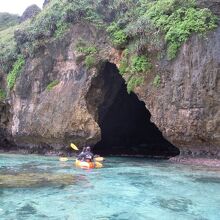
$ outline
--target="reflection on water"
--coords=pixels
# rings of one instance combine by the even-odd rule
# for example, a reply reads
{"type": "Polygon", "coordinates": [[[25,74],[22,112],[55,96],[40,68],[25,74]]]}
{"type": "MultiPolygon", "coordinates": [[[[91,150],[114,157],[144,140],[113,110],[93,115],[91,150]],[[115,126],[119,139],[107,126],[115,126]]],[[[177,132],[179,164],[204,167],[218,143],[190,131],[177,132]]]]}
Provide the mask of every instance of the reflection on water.
{"type": "Polygon", "coordinates": [[[220,170],[213,168],[194,167],[176,164],[172,164],[166,161],[154,161],[138,158],[107,158],[104,169],[96,169],[87,171],[75,168],[73,164],[73,160],[65,163],[60,163],[57,158],[40,157],[36,156],[0,155],[0,219],[5,220],[14,219],[23,220],[27,219],[34,220],[44,219],[53,220],[59,220],[63,219],[74,220],[88,220],[92,219],[97,220],[156,220],[160,219],[169,220],[220,220],[220,170]]]}

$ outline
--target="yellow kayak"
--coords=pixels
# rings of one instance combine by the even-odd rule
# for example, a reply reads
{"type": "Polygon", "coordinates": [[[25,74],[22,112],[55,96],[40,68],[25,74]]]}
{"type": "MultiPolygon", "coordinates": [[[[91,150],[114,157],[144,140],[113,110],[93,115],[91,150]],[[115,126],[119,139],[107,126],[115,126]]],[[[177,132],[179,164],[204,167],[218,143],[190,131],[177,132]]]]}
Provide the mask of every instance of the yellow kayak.
{"type": "Polygon", "coordinates": [[[78,167],[82,168],[83,169],[90,169],[97,168],[101,168],[104,166],[100,163],[95,161],[96,162],[89,162],[81,161],[76,159],[75,165],[78,167]]]}

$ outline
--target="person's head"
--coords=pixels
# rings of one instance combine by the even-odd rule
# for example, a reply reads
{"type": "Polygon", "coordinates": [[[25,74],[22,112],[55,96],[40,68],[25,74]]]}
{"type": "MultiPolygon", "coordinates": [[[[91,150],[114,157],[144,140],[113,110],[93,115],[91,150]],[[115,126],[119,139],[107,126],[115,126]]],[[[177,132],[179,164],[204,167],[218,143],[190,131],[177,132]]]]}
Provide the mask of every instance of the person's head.
{"type": "Polygon", "coordinates": [[[91,151],[91,150],[90,146],[87,146],[86,149],[87,153],[89,151],[91,151]]]}

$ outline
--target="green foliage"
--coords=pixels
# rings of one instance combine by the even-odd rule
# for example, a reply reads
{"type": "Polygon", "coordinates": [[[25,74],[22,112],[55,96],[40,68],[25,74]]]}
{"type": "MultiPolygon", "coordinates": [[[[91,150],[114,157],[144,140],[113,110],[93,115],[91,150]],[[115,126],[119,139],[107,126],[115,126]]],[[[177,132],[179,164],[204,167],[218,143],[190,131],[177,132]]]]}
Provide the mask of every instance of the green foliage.
{"type": "Polygon", "coordinates": [[[183,43],[190,37],[192,33],[204,33],[217,27],[217,18],[212,13],[209,9],[200,9],[196,8],[195,1],[191,0],[183,0],[179,1],[175,0],[159,0],[161,1],[153,2],[149,3],[149,9],[146,14],[158,28],[160,28],[165,34],[165,39],[168,45],[167,55],[169,60],[173,59],[176,55],[178,50],[183,43]]]}
{"type": "Polygon", "coordinates": [[[0,88],[0,101],[4,101],[6,97],[6,92],[0,88]]]}
{"type": "Polygon", "coordinates": [[[142,76],[134,76],[130,77],[130,78],[127,83],[127,92],[130,94],[134,89],[136,87],[140,85],[144,82],[144,77],[142,76]]]}
{"type": "Polygon", "coordinates": [[[159,88],[161,81],[161,77],[158,75],[156,75],[153,81],[153,85],[157,88],[159,88]]]}
{"type": "Polygon", "coordinates": [[[76,46],[76,50],[79,52],[84,54],[85,55],[89,55],[96,54],[98,52],[98,48],[97,50],[96,46],[88,46],[88,44],[84,41],[81,39],[77,42],[76,46]]]}
{"type": "Polygon", "coordinates": [[[46,91],[51,91],[55,86],[59,84],[59,80],[55,80],[53,81],[47,85],[46,89],[48,90],[46,91]]]}
{"type": "Polygon", "coordinates": [[[22,70],[24,66],[25,62],[24,58],[21,55],[14,64],[12,69],[9,73],[7,77],[7,85],[10,90],[12,90],[15,84],[17,78],[22,70]]]}
{"type": "Polygon", "coordinates": [[[130,51],[127,49],[123,51],[123,56],[120,62],[119,69],[120,74],[123,75],[126,73],[134,74],[139,73],[144,73],[148,71],[152,68],[152,64],[151,63],[147,57],[143,55],[140,56],[136,55],[132,55],[130,51]]]}
{"type": "Polygon", "coordinates": [[[119,30],[115,32],[114,32],[111,37],[112,37],[112,43],[117,47],[124,47],[127,43],[127,38],[126,34],[123,30],[119,30]]]}
{"type": "Polygon", "coordinates": [[[54,37],[60,39],[68,30],[70,25],[77,23],[81,21],[85,21],[93,23],[95,25],[99,26],[102,24],[102,20],[96,10],[98,6],[98,3],[92,1],[82,0],[77,1],[67,0],[69,1],[63,0],[53,0],[49,2],[49,3],[42,12],[38,14],[35,18],[31,20],[30,24],[22,30],[28,34],[28,38],[31,42],[36,40],[49,39],[54,37]]]}
{"type": "MultiPolygon", "coordinates": [[[[51,0],[48,4],[36,17],[18,25],[5,29],[7,27],[16,24],[16,16],[11,16],[0,14],[0,67],[6,73],[12,68],[13,64],[18,58],[19,53],[23,53],[25,57],[28,56],[32,57],[42,46],[44,47],[52,40],[61,39],[70,28],[71,25],[79,23],[83,25],[89,23],[101,29],[103,33],[107,31],[113,46],[118,49],[122,49],[129,48],[130,53],[129,58],[125,58],[121,61],[119,70],[121,74],[131,74],[131,70],[140,73],[147,71],[151,66],[147,60],[145,63],[144,59],[131,58],[135,56],[141,57],[154,55],[159,52],[163,54],[166,49],[169,60],[175,58],[179,48],[194,33],[202,34],[217,27],[217,19],[208,8],[201,9],[197,7],[194,0],[97,0],[51,0]]],[[[87,44],[78,48],[78,51],[84,54],[88,67],[92,62],[98,53],[97,48],[87,44]]]]}
{"type": "Polygon", "coordinates": [[[20,16],[11,14],[4,12],[0,12],[0,31],[1,31],[8,28],[13,26],[19,23],[19,17],[20,16]]]}
{"type": "Polygon", "coordinates": [[[17,58],[16,41],[15,43],[14,34],[15,27],[13,27],[2,31],[0,31],[0,67],[5,71],[3,72],[8,72],[12,67],[12,65],[17,58]]]}
{"type": "Polygon", "coordinates": [[[131,72],[138,73],[142,73],[147,71],[151,69],[152,65],[149,61],[148,58],[142,55],[143,56],[133,56],[131,59],[131,72]]]}
{"type": "Polygon", "coordinates": [[[128,67],[129,67],[126,59],[122,59],[120,62],[119,67],[119,72],[122,76],[123,75],[129,71],[128,67]]]}
{"type": "Polygon", "coordinates": [[[57,23],[57,27],[56,25],[57,28],[55,32],[55,37],[58,39],[62,38],[66,31],[68,30],[69,26],[68,24],[60,21],[57,23]]]}
{"type": "Polygon", "coordinates": [[[85,59],[85,64],[87,68],[88,69],[89,69],[95,66],[96,62],[96,60],[93,55],[87,55],[85,59]]]}
{"type": "Polygon", "coordinates": [[[76,50],[81,53],[85,55],[86,56],[82,59],[85,61],[86,68],[89,69],[93,67],[94,67],[97,62],[98,52],[98,50],[96,46],[88,46],[91,45],[91,41],[90,43],[83,41],[85,40],[79,39],[76,45],[76,50]]]}
{"type": "Polygon", "coordinates": [[[117,24],[113,22],[107,29],[107,32],[110,34],[112,42],[115,47],[119,47],[121,48],[125,47],[125,46],[128,42],[128,37],[125,32],[124,30],[120,29],[120,28],[117,24]]]}
{"type": "Polygon", "coordinates": [[[132,55],[131,50],[130,52],[127,48],[123,53],[122,58],[120,62],[119,68],[119,72],[125,79],[127,83],[127,89],[128,93],[129,93],[135,89],[135,87],[136,87],[140,85],[144,82],[144,75],[151,69],[152,65],[146,56],[144,56],[132,55]]]}
{"type": "Polygon", "coordinates": [[[129,72],[129,50],[127,49],[126,48],[123,52],[123,56],[119,64],[119,72],[122,76],[123,75],[129,72]]]}

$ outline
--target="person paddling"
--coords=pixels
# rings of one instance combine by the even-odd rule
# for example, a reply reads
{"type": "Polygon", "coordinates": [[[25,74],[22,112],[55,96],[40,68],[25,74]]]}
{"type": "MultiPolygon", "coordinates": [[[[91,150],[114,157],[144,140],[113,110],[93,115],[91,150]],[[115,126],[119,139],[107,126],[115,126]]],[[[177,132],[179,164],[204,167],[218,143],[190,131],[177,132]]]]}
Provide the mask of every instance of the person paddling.
{"type": "Polygon", "coordinates": [[[81,161],[84,161],[85,155],[86,147],[83,147],[83,149],[81,153],[77,156],[77,159],[81,161]]]}
{"type": "Polygon", "coordinates": [[[90,146],[86,146],[88,147],[84,147],[82,151],[77,157],[77,159],[81,161],[92,162],[94,158],[94,155],[91,151],[91,150],[90,146]]]}
{"type": "Polygon", "coordinates": [[[88,146],[86,147],[85,156],[85,161],[88,162],[92,162],[94,158],[94,155],[91,151],[91,150],[90,146],[88,146]]]}

